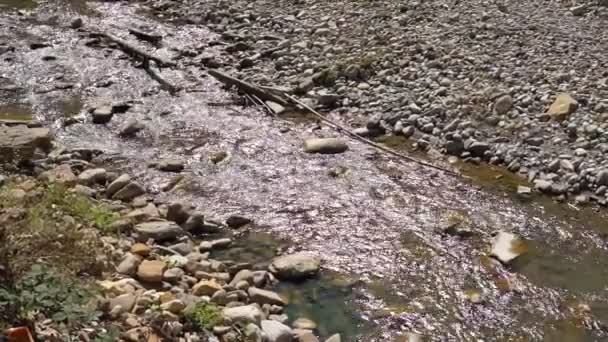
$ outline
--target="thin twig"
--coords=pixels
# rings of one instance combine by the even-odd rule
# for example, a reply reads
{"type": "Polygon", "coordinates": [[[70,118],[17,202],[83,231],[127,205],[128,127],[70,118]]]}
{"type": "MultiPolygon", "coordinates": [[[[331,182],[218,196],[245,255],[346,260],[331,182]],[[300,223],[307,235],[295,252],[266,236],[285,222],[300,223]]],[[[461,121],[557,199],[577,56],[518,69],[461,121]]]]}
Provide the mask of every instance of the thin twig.
{"type": "Polygon", "coordinates": [[[295,103],[299,105],[326,123],[343,132],[355,139],[365,143],[380,150],[397,157],[414,163],[441,171],[449,175],[455,176],[459,176],[459,174],[451,170],[434,165],[411,157],[374,142],[355,133],[343,126],[327,118],[291,95],[285,94],[285,96],[295,103]]]}

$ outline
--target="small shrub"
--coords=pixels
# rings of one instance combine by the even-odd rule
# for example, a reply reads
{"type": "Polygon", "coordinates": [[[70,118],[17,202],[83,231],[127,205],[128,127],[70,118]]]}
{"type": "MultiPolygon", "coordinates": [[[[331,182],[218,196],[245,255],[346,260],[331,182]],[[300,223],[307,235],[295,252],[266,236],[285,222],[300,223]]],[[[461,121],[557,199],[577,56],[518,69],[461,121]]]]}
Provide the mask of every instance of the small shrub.
{"type": "Polygon", "coordinates": [[[41,314],[59,323],[65,323],[69,328],[98,318],[99,314],[92,303],[96,292],[84,286],[72,278],[67,276],[55,269],[40,265],[33,265],[29,271],[13,283],[5,287],[0,287],[0,311],[3,315],[2,321],[14,323],[31,321],[36,314],[41,314]]]}
{"type": "Polygon", "coordinates": [[[207,303],[197,303],[194,307],[190,309],[185,313],[186,319],[190,321],[194,326],[200,330],[206,329],[210,329],[217,325],[222,323],[222,317],[221,313],[220,308],[215,305],[207,303]]]}

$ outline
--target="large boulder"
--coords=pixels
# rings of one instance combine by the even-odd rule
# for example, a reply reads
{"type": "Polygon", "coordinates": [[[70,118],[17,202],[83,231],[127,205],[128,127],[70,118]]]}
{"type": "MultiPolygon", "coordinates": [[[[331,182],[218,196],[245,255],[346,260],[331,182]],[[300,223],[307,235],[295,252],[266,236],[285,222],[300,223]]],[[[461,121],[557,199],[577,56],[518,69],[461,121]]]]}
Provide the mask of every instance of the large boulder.
{"type": "Polygon", "coordinates": [[[288,280],[299,280],[315,276],[318,272],[320,267],[320,260],[318,258],[301,253],[288,255],[275,258],[270,266],[270,271],[274,273],[278,278],[288,280]]]}
{"type": "Polygon", "coordinates": [[[134,226],[134,230],[138,235],[141,241],[147,241],[148,239],[152,239],[158,242],[165,241],[174,240],[184,235],[185,234],[181,227],[179,227],[176,223],[169,221],[151,221],[138,224],[134,226]]]}
{"type": "Polygon", "coordinates": [[[50,130],[46,128],[31,128],[24,125],[19,125],[10,127],[0,126],[0,162],[7,162],[27,160],[32,158],[36,149],[40,149],[48,153],[52,147],[51,141],[52,139],[50,130]]]}

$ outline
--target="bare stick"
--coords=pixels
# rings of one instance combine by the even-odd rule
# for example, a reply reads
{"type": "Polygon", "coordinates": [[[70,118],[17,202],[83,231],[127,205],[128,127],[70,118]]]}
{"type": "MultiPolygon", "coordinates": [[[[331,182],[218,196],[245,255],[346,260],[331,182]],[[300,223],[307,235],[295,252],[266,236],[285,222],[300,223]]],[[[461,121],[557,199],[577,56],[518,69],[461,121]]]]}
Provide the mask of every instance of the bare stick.
{"type": "Polygon", "coordinates": [[[235,86],[242,91],[248,94],[255,95],[261,99],[267,101],[272,101],[276,103],[280,104],[284,106],[289,105],[284,99],[277,95],[271,93],[257,86],[247,82],[240,80],[216,70],[210,69],[206,71],[209,73],[209,74],[223,83],[231,86],[235,86]]]}
{"type": "Polygon", "coordinates": [[[294,97],[287,94],[284,95],[295,103],[299,105],[326,123],[341,131],[342,131],[353,138],[399,158],[441,171],[452,176],[459,176],[459,174],[453,171],[419,160],[403,154],[358,135],[347,128],[327,118],[294,97]]]}
{"type": "Polygon", "coordinates": [[[171,95],[175,94],[179,89],[164,79],[149,66],[149,63],[144,63],[144,68],[149,75],[153,79],[159,83],[163,89],[167,90],[171,95]]]}

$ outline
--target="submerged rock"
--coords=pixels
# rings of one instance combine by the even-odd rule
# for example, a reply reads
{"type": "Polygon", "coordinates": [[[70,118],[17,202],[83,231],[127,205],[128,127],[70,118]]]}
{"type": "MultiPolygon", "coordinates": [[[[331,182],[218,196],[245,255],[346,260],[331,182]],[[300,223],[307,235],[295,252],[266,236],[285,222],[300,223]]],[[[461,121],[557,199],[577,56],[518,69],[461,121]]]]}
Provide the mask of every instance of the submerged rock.
{"type": "Polygon", "coordinates": [[[494,257],[503,263],[507,264],[511,262],[518,257],[526,253],[527,253],[527,246],[525,242],[518,236],[514,234],[508,232],[500,231],[496,236],[493,243],[492,248],[490,255],[494,257]]]}
{"type": "Polygon", "coordinates": [[[318,272],[320,268],[320,261],[318,258],[300,253],[297,254],[289,255],[279,257],[273,260],[272,264],[270,266],[270,271],[276,274],[278,278],[288,280],[296,280],[308,278],[315,276],[318,272]]]}
{"type": "Polygon", "coordinates": [[[336,138],[314,138],[312,139],[307,139],[304,143],[304,151],[308,153],[334,154],[344,152],[348,150],[348,146],[342,139],[336,138]]]}

